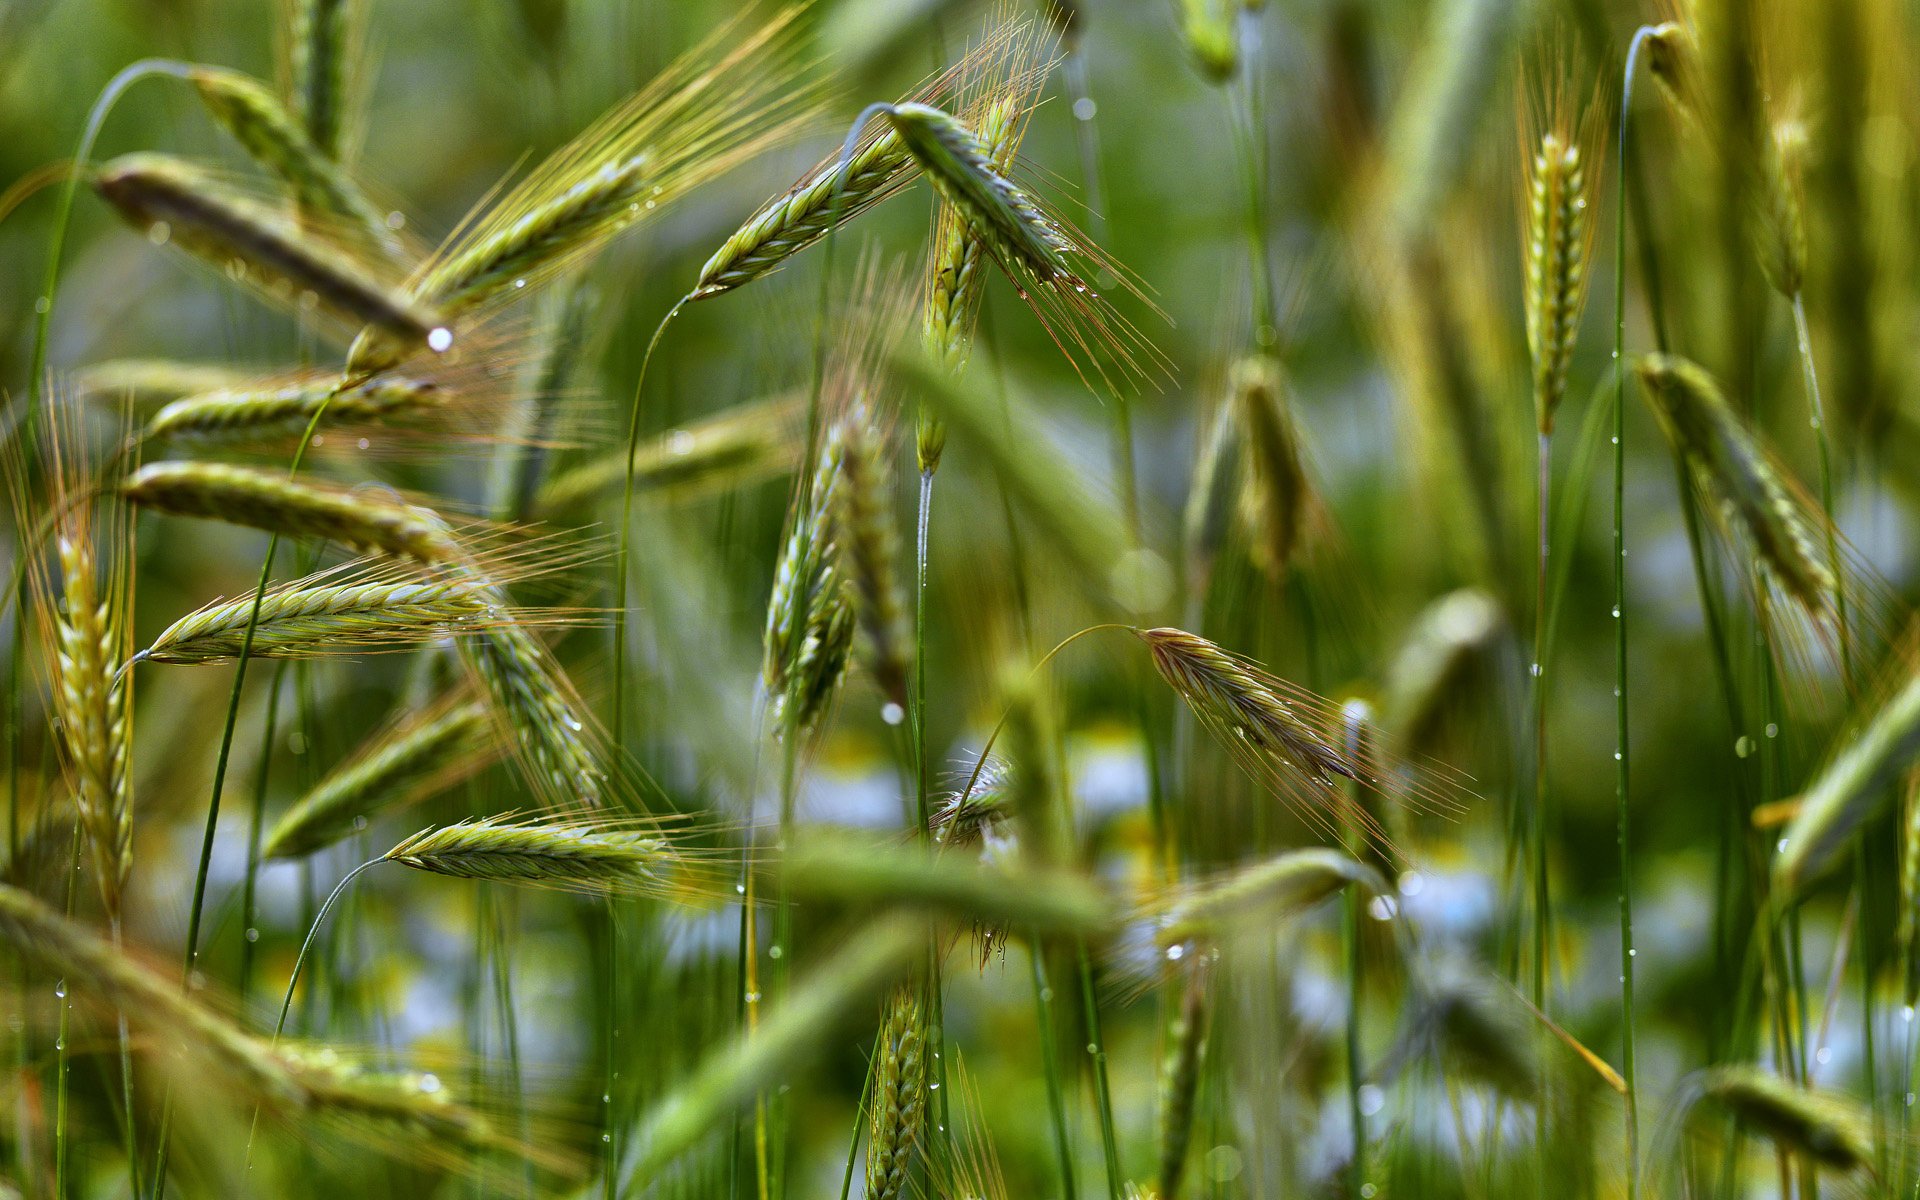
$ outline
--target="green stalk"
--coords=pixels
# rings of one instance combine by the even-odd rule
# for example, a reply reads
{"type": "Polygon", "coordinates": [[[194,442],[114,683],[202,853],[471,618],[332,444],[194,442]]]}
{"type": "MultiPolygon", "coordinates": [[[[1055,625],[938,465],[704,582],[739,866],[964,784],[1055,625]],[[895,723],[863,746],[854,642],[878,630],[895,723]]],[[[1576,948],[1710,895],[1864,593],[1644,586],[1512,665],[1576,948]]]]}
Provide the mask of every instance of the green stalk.
{"type": "Polygon", "coordinates": [[[1622,1074],[1624,1085],[1627,1200],[1638,1197],[1638,1139],[1635,1073],[1633,983],[1634,954],[1632,925],[1628,739],[1627,632],[1625,601],[1624,479],[1625,473],[1624,421],[1627,380],[1625,368],[1625,283],[1627,199],[1626,175],[1632,90],[1639,51],[1652,29],[1644,25],[1635,32],[1625,62],[1618,142],[1619,178],[1616,187],[1615,304],[1614,309],[1615,341],[1613,353],[1616,375],[1613,439],[1614,478],[1613,483],[1613,615],[1615,626],[1616,791],[1619,865],[1619,919],[1621,935],[1622,1074]]]}
{"type": "Polygon", "coordinates": [[[1093,1063],[1095,1092],[1110,1200],[1120,1200],[1124,1185],[1118,1158],[1117,1139],[1112,1111],[1106,1052],[1103,1039],[1090,957],[1083,939],[1077,945],[1078,972],[1083,1006],[1083,1014],[1089,1040],[1088,1051],[1093,1063]]]}
{"type": "Polygon", "coordinates": [[[1348,970],[1348,997],[1345,1038],[1348,1113],[1352,1131],[1352,1151],[1349,1164],[1348,1196],[1363,1197],[1367,1176],[1367,1137],[1360,1097],[1362,1082],[1362,1052],[1360,1029],[1362,1003],[1361,900],[1359,889],[1350,887],[1345,890],[1342,913],[1342,934],[1348,970]]]}
{"type": "Polygon", "coordinates": [[[290,660],[282,658],[276,665],[269,689],[260,756],[254,780],[254,801],[249,818],[247,861],[242,894],[242,925],[243,933],[237,982],[239,1010],[245,1013],[250,992],[257,939],[256,920],[256,882],[260,863],[266,801],[281,692],[290,660]]]}
{"type": "Polygon", "coordinates": [[[1036,1013],[1046,1085],[1049,1110],[1063,1200],[1077,1200],[1078,1195],[1074,1172],[1071,1141],[1068,1129],[1053,1015],[1053,991],[1048,982],[1043,946],[1036,937],[1028,941],[1036,1013]]]}

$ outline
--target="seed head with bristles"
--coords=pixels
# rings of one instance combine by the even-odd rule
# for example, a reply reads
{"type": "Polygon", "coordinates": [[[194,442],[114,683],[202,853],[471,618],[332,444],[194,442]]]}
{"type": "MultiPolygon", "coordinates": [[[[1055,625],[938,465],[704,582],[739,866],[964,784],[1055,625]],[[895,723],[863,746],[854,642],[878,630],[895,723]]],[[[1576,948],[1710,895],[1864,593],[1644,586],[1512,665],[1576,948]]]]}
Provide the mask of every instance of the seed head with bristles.
{"type": "Polygon", "coordinates": [[[182,618],[162,632],[138,657],[149,662],[191,664],[229,661],[241,655],[250,623],[254,628],[249,652],[256,657],[296,657],[425,642],[484,619],[492,607],[489,597],[463,582],[354,583],[312,587],[293,585],[271,589],[262,597],[256,619],[252,596],[212,604],[182,618]]]}
{"type": "Polygon", "coordinates": [[[346,763],[332,771],[287,810],[267,834],[261,852],[266,859],[301,857],[340,842],[376,814],[390,813],[441,790],[484,767],[496,757],[500,744],[486,703],[467,698],[383,728],[346,763]]]}
{"type": "Polygon", "coordinates": [[[1352,831],[1379,842],[1387,836],[1340,785],[1343,779],[1430,811],[1449,812],[1457,808],[1458,783],[1444,771],[1397,760],[1382,747],[1365,762],[1355,760],[1344,748],[1342,707],[1273,676],[1206,639],[1176,628],[1134,629],[1147,646],[1157,672],[1244,771],[1294,810],[1312,826],[1337,842],[1352,831]]]}
{"type": "MultiPolygon", "coordinates": [[[[433,256],[408,283],[407,294],[457,320],[471,321],[528,293],[601,249],[613,237],[645,221],[697,187],[787,137],[811,118],[811,98],[791,88],[798,6],[779,11],[755,29],[747,16],[730,21],[634,96],[620,104],[552,155],[433,256]]],[[[347,373],[358,376],[394,364],[408,353],[370,330],[350,350],[347,373]]]]}
{"type": "Polygon", "coordinates": [[[897,575],[897,546],[885,436],[866,405],[858,399],[836,424],[835,432],[841,446],[840,480],[836,489],[841,549],[856,600],[855,608],[869,648],[874,676],[887,700],[904,712],[907,701],[907,623],[900,599],[897,575]]]}
{"type": "Polygon", "coordinates": [[[1594,224],[1589,208],[1596,189],[1597,104],[1589,107],[1585,116],[1575,120],[1563,99],[1549,99],[1522,149],[1526,164],[1524,183],[1524,305],[1536,416],[1540,433],[1550,433],[1558,406],[1565,397],[1568,373],[1587,294],[1594,224]]]}
{"type": "Polygon", "coordinates": [[[1240,506],[1251,532],[1251,549],[1256,563],[1277,586],[1297,553],[1315,502],[1302,457],[1299,434],[1293,419],[1286,378],[1277,361],[1262,354],[1242,360],[1233,368],[1233,407],[1244,436],[1245,466],[1240,506]]]}
{"type": "Polygon", "coordinates": [[[366,493],[289,479],[281,472],[203,462],[177,461],[148,464],[123,482],[119,492],[129,503],[173,515],[213,519],[289,535],[319,538],[364,551],[375,551],[428,564],[449,563],[460,551],[443,520],[425,509],[366,493]]]}
{"type": "MultiPolygon", "coordinates": [[[[1745,545],[1763,581],[1778,589],[1804,617],[1833,638],[1838,637],[1837,581],[1829,548],[1828,518],[1809,502],[1784,465],[1726,399],[1715,380],[1699,366],[1674,355],[1654,354],[1643,357],[1636,367],[1647,398],[1694,488],[1699,492],[1722,531],[1745,545]]],[[[1862,620],[1872,620],[1869,587],[1850,578],[1846,581],[1862,620]]]]}
{"type": "Polygon", "coordinates": [[[381,858],[432,874],[602,895],[650,893],[661,890],[675,859],[670,844],[656,830],[624,828],[615,823],[554,819],[477,818],[422,831],[403,840],[381,858]]]}
{"type": "Polygon", "coordinates": [[[138,153],[122,156],[100,167],[91,178],[94,186],[127,220],[151,236],[181,247],[274,300],[293,306],[313,305],[344,323],[377,331],[384,343],[399,349],[396,358],[424,347],[439,352],[452,344],[441,319],[426,302],[382,279],[378,271],[289,218],[243,195],[213,173],[187,161],[162,154],[138,153]]]}
{"type": "Polygon", "coordinates": [[[398,258],[403,249],[385,219],[331,154],[316,144],[298,120],[264,84],[240,72],[214,67],[194,66],[188,76],[209,112],[246,150],[255,161],[287,183],[302,209],[347,219],[356,238],[379,251],[390,261],[398,258]]]}
{"type": "Polygon", "coordinates": [[[374,425],[438,410],[447,398],[444,390],[433,380],[392,375],[376,376],[342,386],[336,372],[273,384],[227,387],[186,396],[167,404],[149,421],[142,438],[202,441],[230,441],[299,436],[319,414],[324,426],[374,425]]]}
{"type": "Polygon", "coordinates": [[[828,707],[845,673],[855,628],[854,605],[842,563],[836,519],[844,450],[838,430],[831,430],[822,447],[817,468],[792,517],[770,596],[763,646],[763,679],[777,726],[785,737],[811,729],[828,707]]]}
{"type": "Polygon", "coordinates": [[[1840,1171],[1871,1171],[1874,1158],[1873,1118],[1856,1100],[1836,1093],[1806,1089],[1759,1068],[1746,1065],[1726,1065],[1696,1073],[1682,1083],[1676,1103],[1679,1121],[1687,1121],[1700,1101],[1710,1101],[1740,1124],[1769,1137],[1784,1149],[1803,1154],[1822,1165],[1840,1171]]]}
{"type": "Polygon", "coordinates": [[[926,1064],[923,1051],[924,1029],[920,1003],[910,986],[896,988],[889,1002],[878,1045],[868,1129],[865,1195],[876,1200],[900,1200],[909,1194],[912,1159],[922,1137],[926,1096],[926,1064]]]}

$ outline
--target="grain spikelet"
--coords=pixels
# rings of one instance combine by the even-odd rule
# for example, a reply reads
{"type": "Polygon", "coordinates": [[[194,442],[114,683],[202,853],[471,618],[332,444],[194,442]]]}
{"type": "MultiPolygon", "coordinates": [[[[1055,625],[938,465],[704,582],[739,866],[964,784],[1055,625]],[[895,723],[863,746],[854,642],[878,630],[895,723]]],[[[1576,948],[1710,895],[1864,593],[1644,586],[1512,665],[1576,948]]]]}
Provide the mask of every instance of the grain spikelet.
{"type": "Polygon", "coordinates": [[[901,986],[892,992],[876,1052],[873,1094],[869,1111],[865,1195],[876,1200],[899,1200],[909,1194],[911,1165],[922,1135],[926,1100],[926,1065],[923,1053],[924,1030],[920,1005],[911,987],[901,986]]]}
{"type": "Polygon", "coordinates": [[[1920,757],[1920,675],[1912,675],[1871,714],[1864,725],[1835,755],[1805,792],[1796,813],[1785,829],[1773,865],[1774,884],[1784,897],[1796,896],[1830,862],[1834,854],[1885,804],[1892,789],[1920,757]]]}
{"type": "Polygon", "coordinates": [[[379,375],[342,385],[336,372],[276,384],[225,387],[176,399],[160,410],[147,425],[142,437],[214,442],[297,436],[306,430],[317,412],[322,415],[322,427],[374,425],[433,412],[445,404],[446,393],[434,380],[394,375],[379,375]]]}
{"type": "Polygon", "coordinates": [[[1789,654],[1801,649],[1794,626],[1780,623],[1785,614],[1805,624],[1831,651],[1844,636],[1854,639],[1855,652],[1881,636],[1885,602],[1882,586],[1865,567],[1854,563],[1843,540],[1775,454],[1733,409],[1711,376],[1695,364],[1671,355],[1646,355],[1636,370],[1661,426],[1722,534],[1738,542],[1733,561],[1754,566],[1755,602],[1764,619],[1776,623],[1776,647],[1789,654]],[[1847,598],[1848,628],[1841,630],[1834,561],[1828,546],[1838,545],[1847,598]],[[1769,600],[1771,592],[1785,598],[1788,615],[1769,600]]]}
{"type": "Polygon", "coordinates": [[[892,479],[887,467],[886,438],[864,403],[855,402],[836,424],[836,434],[841,445],[838,524],[841,531],[842,550],[856,601],[854,607],[867,639],[874,677],[886,699],[904,712],[907,701],[907,622],[900,598],[897,575],[897,540],[892,509],[892,479]]]}
{"type": "Polygon", "coordinates": [[[1524,307],[1537,422],[1541,434],[1551,434],[1556,411],[1565,395],[1568,371],[1587,294],[1594,226],[1588,199],[1597,192],[1598,105],[1590,105],[1582,118],[1570,114],[1563,94],[1556,90],[1533,121],[1538,127],[1524,143],[1524,307]]]}
{"type": "Polygon", "coordinates": [[[1208,640],[1174,628],[1134,629],[1149,648],[1155,668],[1241,768],[1299,814],[1308,824],[1335,841],[1353,832],[1381,844],[1388,835],[1338,783],[1346,779],[1417,808],[1442,813],[1455,810],[1458,785],[1443,771],[1396,760],[1383,749],[1369,762],[1353,761],[1342,747],[1340,707],[1272,676],[1208,640]]]}
{"type": "Polygon", "coordinates": [[[188,76],[209,111],[246,150],[255,161],[287,183],[301,207],[312,212],[337,215],[350,221],[357,237],[392,261],[403,253],[399,241],[384,218],[334,158],[314,142],[296,118],[264,84],[240,72],[216,67],[194,66],[188,76]]]}
{"type": "Polygon", "coordinates": [[[98,396],[116,406],[124,399],[130,399],[137,409],[183,397],[240,386],[257,374],[233,365],[157,359],[115,359],[82,367],[73,374],[72,383],[80,393],[98,396]]]}
{"type": "Polygon", "coordinates": [[[1299,435],[1292,416],[1288,385],[1277,361],[1267,356],[1254,356],[1236,364],[1233,373],[1233,402],[1244,437],[1246,460],[1241,506],[1252,534],[1251,547],[1255,562],[1277,587],[1298,550],[1315,501],[1302,458],[1299,435]]]}
{"type": "MultiPolygon", "coordinates": [[[[587,711],[568,678],[543,645],[525,627],[497,592],[492,592],[488,620],[475,634],[457,639],[460,656],[490,697],[496,718],[517,750],[520,763],[536,793],[547,803],[561,808],[598,807],[604,802],[610,781],[599,751],[598,740],[581,714],[587,711]]],[[[472,574],[468,581],[486,587],[472,574]]]]}
{"type": "Polygon", "coordinates": [[[1500,605],[1489,593],[1475,589],[1460,589],[1438,598],[1421,611],[1388,670],[1382,724],[1409,753],[1432,753],[1449,716],[1472,709],[1474,681],[1495,678],[1489,666],[1507,631],[1500,605]]]}
{"type": "MultiPolygon", "coordinates": [[[[755,483],[793,469],[800,457],[797,447],[802,399],[796,395],[784,394],[746,404],[661,434],[639,446],[634,459],[633,484],[636,495],[663,493],[682,501],[755,483]]],[[[539,489],[533,514],[547,519],[572,516],[601,498],[618,495],[627,470],[624,450],[561,471],[539,489]]]]}
{"type": "Polygon", "coordinates": [[[803,1066],[828,1045],[830,1035],[847,1013],[895,976],[913,956],[926,950],[925,923],[904,915],[886,916],[853,931],[839,949],[819,963],[744,1039],[728,1038],[718,1043],[683,1082],[656,1104],[627,1142],[628,1149],[620,1164],[619,1181],[625,1191],[637,1180],[650,1180],[712,1128],[714,1123],[747,1102],[763,1087],[803,1066]]]}
{"type": "MultiPolygon", "coordinates": [[[[424,265],[407,287],[411,297],[440,308],[451,318],[469,320],[530,292],[707,181],[781,140],[810,118],[811,103],[790,93],[797,8],[788,8],[754,30],[743,17],[728,23],[633,97],[619,105],[547,159],[424,265]]],[[[389,366],[405,353],[372,335],[358,341],[348,357],[350,375],[389,366]]]]}
{"type": "Polygon", "coordinates": [[[262,854],[268,858],[290,858],[308,855],[345,839],[373,816],[394,812],[446,788],[487,765],[497,755],[500,743],[484,701],[468,699],[430,709],[415,719],[388,725],[360,748],[349,761],[332,771],[284,812],[265,838],[262,854]]]}
{"type": "Polygon", "coordinates": [[[763,645],[763,682],[773,708],[774,720],[783,737],[811,729],[831,703],[845,672],[855,628],[851,589],[841,565],[835,512],[841,480],[842,446],[836,429],[825,441],[810,487],[797,498],[770,595],[763,645]]]}
{"type": "MultiPolygon", "coordinates": [[[[299,657],[361,649],[393,648],[428,641],[485,619],[491,608],[489,597],[460,582],[382,582],[313,586],[285,585],[269,590],[262,599],[250,649],[254,657],[299,657]]],[[[254,606],[252,596],[211,604],[178,620],[161,633],[137,658],[158,663],[197,664],[229,661],[240,656],[254,606]]]]}
{"type": "Polygon", "coordinates": [[[0,884],[0,939],[66,980],[74,992],[145,1027],[155,1047],[168,1051],[197,1079],[210,1069],[220,1080],[290,1124],[321,1123],[374,1147],[392,1144],[397,1133],[431,1133],[467,1155],[509,1146],[480,1115],[458,1104],[426,1075],[365,1073],[321,1052],[271,1047],[182,993],[177,981],[166,981],[114,946],[15,888],[0,884]]]}
{"type": "Polygon", "coordinates": [[[596,895],[657,893],[663,888],[676,860],[671,846],[656,830],[625,828],[617,823],[558,819],[476,818],[422,831],[404,839],[381,857],[421,871],[457,878],[494,881],[596,895]]]}
{"type": "Polygon", "coordinates": [[[336,160],[344,158],[342,143],[349,89],[348,76],[364,6],[355,0],[295,0],[289,48],[293,94],[311,141],[325,155],[336,160]]]}
{"type": "Polygon", "coordinates": [[[1268,929],[1273,921],[1305,911],[1349,886],[1358,886],[1371,896],[1391,895],[1389,884],[1374,869],[1341,852],[1327,848],[1311,847],[1284,853],[1181,888],[1148,904],[1148,913],[1155,926],[1155,939],[1164,948],[1192,942],[1215,943],[1231,936],[1237,928],[1268,929]]]}
{"type": "MultiPolygon", "coordinates": [[[[724,293],[766,275],[826,236],[835,223],[835,181],[840,180],[837,219],[843,225],[902,190],[911,181],[915,162],[897,133],[883,123],[871,121],[860,133],[842,177],[839,150],[816,165],[783,194],[768,201],[742,224],[704,265],[689,298],[697,300],[724,293]]],[[[986,35],[951,68],[919,86],[902,102],[936,102],[957,94],[969,94],[1000,65],[1013,59],[1015,48],[1030,36],[1030,22],[997,18],[986,35]]]]}
{"type": "Polygon", "coordinates": [[[320,538],[364,551],[376,551],[429,564],[452,562],[460,550],[442,520],[425,509],[368,493],[291,480],[281,473],[212,463],[181,461],[148,464],[122,483],[120,493],[130,503],[173,515],[213,519],[290,535],[320,538]]]}
{"type": "Polygon", "coordinates": [[[1804,1089],[1754,1066],[1729,1065],[1698,1072],[1683,1082],[1675,1102],[1680,1120],[1686,1120],[1700,1101],[1710,1101],[1743,1125],[1766,1136],[1784,1148],[1803,1154],[1823,1165],[1843,1172],[1871,1170],[1874,1154],[1872,1116],[1854,1100],[1836,1093],[1804,1089]]]}
{"type": "Polygon", "coordinates": [[[211,173],[187,161],[160,154],[139,153],[122,156],[98,168],[92,184],[131,223],[155,239],[176,244],[234,278],[285,304],[314,305],[344,323],[375,329],[386,343],[409,353],[424,346],[439,352],[452,344],[440,318],[416,298],[382,281],[352,256],[322,241],[317,234],[241,195],[211,173]]]}

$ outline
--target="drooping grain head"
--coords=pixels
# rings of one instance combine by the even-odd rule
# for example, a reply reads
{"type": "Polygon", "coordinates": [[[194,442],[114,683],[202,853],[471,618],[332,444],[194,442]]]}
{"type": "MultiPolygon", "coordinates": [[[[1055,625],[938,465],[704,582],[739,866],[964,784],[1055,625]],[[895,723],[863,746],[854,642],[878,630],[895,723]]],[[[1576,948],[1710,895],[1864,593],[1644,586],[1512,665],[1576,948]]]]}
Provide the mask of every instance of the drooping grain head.
{"type": "Polygon", "coordinates": [[[215,175],[187,161],[160,154],[138,153],[123,156],[99,167],[92,179],[95,189],[133,225],[157,242],[175,244],[273,301],[300,309],[316,308],[349,325],[367,328],[396,350],[396,359],[424,348],[437,352],[450,348],[453,338],[432,308],[384,279],[349,252],[327,242],[317,233],[244,196],[215,175]]]}
{"type": "MultiPolygon", "coordinates": [[[[741,405],[708,418],[667,432],[637,447],[631,477],[636,495],[657,494],[685,501],[758,482],[792,471],[803,457],[797,444],[804,439],[803,397],[783,394],[741,405]]],[[[618,450],[554,474],[536,493],[532,514],[549,520],[575,517],[598,500],[619,496],[628,474],[625,450],[618,450]]]]}
{"type": "Polygon", "coordinates": [[[923,1134],[927,1088],[922,1008],[912,988],[897,987],[890,999],[876,1052],[873,1091],[869,1112],[865,1194],[875,1200],[899,1200],[909,1194],[911,1166],[923,1134]]]}
{"type": "Polygon", "coordinates": [[[1234,366],[1232,381],[1232,404],[1244,434],[1245,468],[1240,506],[1251,532],[1251,549],[1255,562],[1277,587],[1298,551],[1314,500],[1301,453],[1299,432],[1293,419],[1286,377],[1276,361],[1265,355],[1246,358],[1234,366]]]}
{"type": "Polygon", "coordinates": [[[1056,282],[1071,273],[1064,256],[1076,247],[1063,230],[1016,184],[996,167],[993,153],[963,120],[934,106],[910,102],[888,107],[884,115],[945,201],[956,208],[1002,262],[1017,263],[1043,282],[1056,282]]]}
{"type": "Polygon", "coordinates": [[[1237,406],[1224,403],[1213,417],[1210,430],[1200,441],[1200,454],[1190,483],[1183,521],[1183,537],[1189,594],[1197,598],[1206,596],[1215,563],[1228,542],[1245,484],[1244,473],[1245,439],[1237,406]]]}
{"type": "Polygon", "coordinates": [[[1479,589],[1460,589],[1441,597],[1421,611],[1388,670],[1382,723],[1408,753],[1430,755],[1439,748],[1441,736],[1451,716],[1472,712],[1490,697],[1486,684],[1499,676],[1493,662],[1508,629],[1498,600],[1479,589]]]}
{"type": "Polygon", "coordinates": [[[1238,69],[1238,48],[1235,35],[1231,0],[1181,0],[1181,30],[1189,56],[1204,78],[1217,85],[1223,85],[1232,80],[1238,69]]]}
{"type": "MultiPolygon", "coordinates": [[[[690,295],[695,300],[719,295],[769,274],[828,234],[902,190],[911,181],[916,164],[897,133],[882,120],[872,120],[862,129],[843,171],[840,150],[814,166],[786,192],[761,205],[706,262],[690,295]]],[[[985,33],[956,64],[915,89],[902,102],[946,103],[952,98],[982,94],[985,81],[1002,77],[1003,70],[1021,59],[1023,47],[1035,41],[1031,19],[1014,16],[1010,10],[996,10],[985,33]]]]}
{"type": "Polygon", "coordinates": [[[1824,1166],[1843,1172],[1870,1171],[1874,1162],[1873,1117],[1853,1098],[1832,1092],[1808,1090],[1754,1066],[1734,1065],[1713,1068],[1696,1076],[1683,1085],[1683,1119],[1698,1100],[1709,1100],[1742,1125],[1771,1139],[1785,1149],[1806,1155],[1824,1166]]]}
{"type": "Polygon", "coordinates": [[[188,76],[211,114],[241,144],[255,161],[289,185],[298,204],[308,213],[343,219],[357,241],[380,253],[389,262],[397,262],[405,251],[392,227],[328,150],[322,149],[266,85],[240,72],[196,65],[188,76]]]}
{"type": "Polygon", "coordinates": [[[432,565],[453,562],[460,550],[442,519],[423,508],[371,494],[290,480],[281,473],[213,463],[180,461],[148,464],[122,483],[119,493],[131,504],[174,515],[212,519],[288,535],[315,537],[365,551],[375,551],[432,565]]]}
{"type": "Polygon", "coordinates": [[[1782,832],[1772,869],[1774,885],[1781,897],[1798,897],[1860,829],[1884,807],[1895,785],[1920,761],[1920,675],[1912,675],[1868,713],[1865,724],[1844,741],[1804,794],[1792,820],[1782,832]]]}
{"type": "Polygon", "coordinates": [[[336,768],[286,810],[266,836],[261,853],[268,859],[302,857],[340,842],[377,816],[390,814],[442,790],[491,763],[502,748],[485,702],[465,699],[389,725],[376,732],[347,762],[336,768]]]}
{"type": "MultiPolygon", "coordinates": [[[[787,137],[812,118],[809,93],[793,88],[797,8],[788,8],[754,29],[742,18],[729,22],[633,97],[619,105],[537,167],[432,258],[408,283],[408,295],[468,323],[524,296],[601,249],[611,238],[648,220],[702,184],[787,137]]],[[[349,352],[348,373],[353,376],[393,365],[407,354],[370,329],[349,352]]]]}
{"type": "Polygon", "coordinates": [[[1270,928],[1272,922],[1302,913],[1349,886],[1357,886],[1370,896],[1391,894],[1386,880],[1375,870],[1340,851],[1320,846],[1286,852],[1181,888],[1151,904],[1157,944],[1165,949],[1194,943],[1217,945],[1243,931],[1270,928]]]}
{"type": "Polygon", "coordinates": [[[1744,542],[1767,577],[1807,613],[1826,623],[1835,611],[1835,579],[1820,518],[1803,501],[1785,469],[1742,418],[1734,412],[1712,377],[1700,367],[1676,356],[1656,354],[1643,357],[1636,368],[1646,394],[1670,442],[1687,467],[1690,478],[1724,526],[1744,542]]]}

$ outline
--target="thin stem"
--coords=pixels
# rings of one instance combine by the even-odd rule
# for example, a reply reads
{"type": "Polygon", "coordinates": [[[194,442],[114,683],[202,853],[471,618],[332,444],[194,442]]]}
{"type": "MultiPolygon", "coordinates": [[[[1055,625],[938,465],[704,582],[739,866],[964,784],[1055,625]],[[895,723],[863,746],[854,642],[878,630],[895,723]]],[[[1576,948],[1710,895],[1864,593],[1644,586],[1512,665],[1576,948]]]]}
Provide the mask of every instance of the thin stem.
{"type": "Polygon", "coordinates": [[[269,692],[262,736],[260,760],[256,769],[253,804],[249,817],[246,870],[243,882],[242,905],[242,923],[243,935],[237,983],[237,992],[240,1009],[245,1012],[250,991],[257,940],[256,917],[257,877],[260,865],[267,791],[269,783],[279,704],[286,673],[291,660],[283,659],[276,664],[269,692]]]}
{"type": "Polygon", "coordinates": [[[1053,992],[1048,982],[1043,947],[1037,939],[1029,939],[1029,956],[1052,1132],[1064,1200],[1077,1200],[1071,1142],[1067,1124],[1053,1016],[1053,992]]]}
{"type": "Polygon", "coordinates": [[[1107,1055],[1104,1043],[1090,956],[1083,939],[1076,946],[1083,1015],[1089,1040],[1087,1049],[1093,1065],[1095,1094],[1110,1200],[1120,1200],[1124,1183],[1120,1169],[1108,1074],[1107,1055]]]}
{"type": "Polygon", "coordinates": [[[1631,896],[1630,783],[1628,750],[1627,631],[1625,586],[1624,491],[1625,463],[1624,430],[1626,399],[1625,342],[1625,281],[1627,213],[1627,169],[1632,91],[1639,51],[1652,28],[1643,25],[1637,30],[1630,45],[1624,69],[1617,156],[1614,319],[1616,384],[1613,429],[1613,544],[1613,615],[1615,627],[1616,795],[1619,866],[1619,920],[1621,937],[1622,1075],[1625,1086],[1625,1173],[1629,1200],[1638,1196],[1638,1135],[1635,1072],[1633,985],[1634,956],[1631,896]]]}
{"type": "Polygon", "coordinates": [[[633,474],[639,441],[641,399],[650,361],[667,326],[689,300],[690,296],[679,300],[666,313],[650,338],[635,385],[628,421],[621,516],[613,565],[614,579],[614,660],[610,730],[616,751],[624,746],[624,710],[627,673],[625,667],[628,618],[628,588],[627,565],[631,533],[634,492],[633,474]]]}

